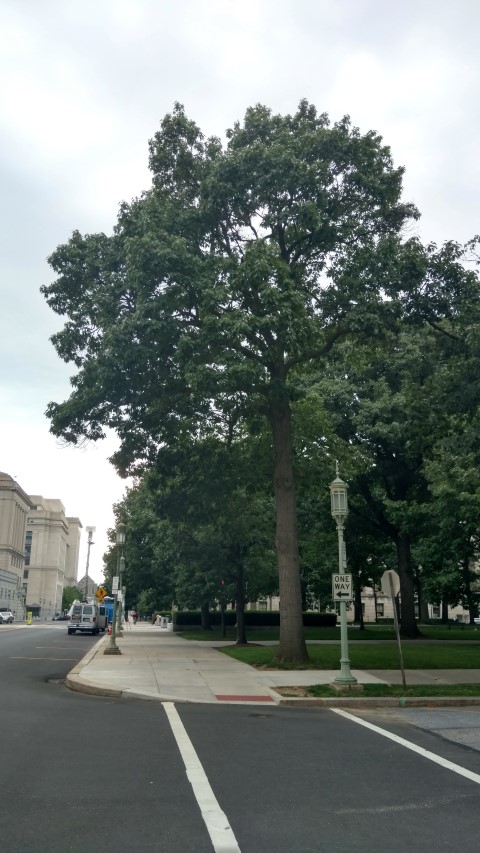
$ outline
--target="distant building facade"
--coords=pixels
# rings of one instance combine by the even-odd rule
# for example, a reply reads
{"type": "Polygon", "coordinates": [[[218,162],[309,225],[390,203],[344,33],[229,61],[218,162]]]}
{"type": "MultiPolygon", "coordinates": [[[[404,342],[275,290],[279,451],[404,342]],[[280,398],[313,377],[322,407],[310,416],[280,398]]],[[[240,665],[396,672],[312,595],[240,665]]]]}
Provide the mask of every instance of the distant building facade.
{"type": "Polygon", "coordinates": [[[85,575],[77,581],[75,585],[79,590],[84,598],[89,599],[94,597],[98,587],[98,585],[89,575],[85,575]]]}
{"type": "Polygon", "coordinates": [[[57,499],[47,499],[39,495],[30,495],[32,506],[27,516],[25,536],[25,560],[22,583],[27,611],[31,611],[33,616],[48,620],[61,610],[63,588],[67,586],[75,586],[77,578],[81,523],[78,518],[67,518],[62,502],[57,499]]]}
{"type": "Polygon", "coordinates": [[[4,472],[0,472],[0,609],[10,609],[19,620],[24,617],[24,601],[21,581],[24,569],[24,546],[27,515],[31,508],[32,504],[29,497],[10,475],[4,472]]]}
{"type": "MultiPolygon", "coordinates": [[[[364,587],[361,592],[362,614],[365,623],[374,623],[378,620],[394,620],[394,606],[392,598],[385,594],[379,587],[364,587]]],[[[279,610],[280,600],[277,595],[246,604],[246,610],[279,610]]],[[[454,620],[460,623],[470,623],[470,614],[468,610],[460,605],[447,607],[447,620],[454,620]]],[[[440,605],[428,603],[427,608],[428,618],[433,620],[437,619],[440,621],[442,614],[440,605]]],[[[353,604],[347,606],[347,622],[354,623],[354,609],[353,604]]],[[[329,601],[328,606],[321,607],[327,611],[333,608],[329,601]]],[[[477,575],[480,567],[476,567],[477,575]]]]}
{"type": "Polygon", "coordinates": [[[60,611],[63,589],[68,586],[75,586],[77,581],[81,528],[80,518],[66,516],[64,507],[60,500],[44,498],[38,495],[27,495],[9,474],[0,472],[0,609],[11,609],[17,619],[22,619],[29,610],[36,619],[47,620],[60,611]]]}

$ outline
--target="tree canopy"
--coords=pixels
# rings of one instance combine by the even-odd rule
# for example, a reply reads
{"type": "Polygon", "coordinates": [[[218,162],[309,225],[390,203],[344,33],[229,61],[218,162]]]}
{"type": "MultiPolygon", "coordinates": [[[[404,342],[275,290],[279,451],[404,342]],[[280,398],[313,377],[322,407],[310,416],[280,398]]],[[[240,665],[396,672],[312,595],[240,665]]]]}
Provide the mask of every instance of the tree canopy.
{"type": "Polygon", "coordinates": [[[303,634],[293,455],[292,406],[301,391],[301,374],[305,366],[322,366],[339,341],[382,336],[403,317],[441,319],[463,277],[455,252],[440,254],[403,235],[419,213],[401,197],[403,169],[394,166],[390,151],[376,132],[360,133],[347,117],[334,124],[304,100],[294,115],[277,115],[261,104],[247,110],[244,120],[227,132],[225,144],[217,137],[206,138],[178,103],[149,143],[152,188],[121,208],[113,234],[74,235],[48,259],[58,278],[42,290],[51,309],[67,318],[63,329],[52,337],[59,356],[76,367],[69,399],[48,406],[52,432],[71,441],[101,438],[107,427],[115,429],[122,444],[112,460],[120,472],[132,472],[155,461],[160,447],[207,430],[218,430],[234,410],[238,420],[251,424],[264,417],[271,433],[271,473],[276,506],[276,549],[278,562],[281,617],[279,660],[301,661],[307,658],[303,634]]]}

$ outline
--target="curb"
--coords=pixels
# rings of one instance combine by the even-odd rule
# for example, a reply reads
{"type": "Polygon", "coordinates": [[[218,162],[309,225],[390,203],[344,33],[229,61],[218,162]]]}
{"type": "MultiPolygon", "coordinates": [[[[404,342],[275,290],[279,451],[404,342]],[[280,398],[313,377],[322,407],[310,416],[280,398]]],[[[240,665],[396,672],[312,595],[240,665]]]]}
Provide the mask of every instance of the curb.
{"type": "MultiPolygon", "coordinates": [[[[342,696],[334,697],[287,697],[279,693],[272,687],[267,687],[266,690],[272,697],[274,704],[268,707],[286,706],[293,708],[323,707],[342,708],[353,710],[363,708],[406,708],[431,707],[441,708],[475,706],[480,706],[480,697],[457,696],[445,697],[387,697],[342,696]]],[[[82,671],[107,642],[108,638],[105,634],[97,642],[72,669],[66,676],[65,685],[73,691],[105,697],[120,699],[136,698],[151,701],[169,702],[193,704],[218,704],[207,700],[190,699],[183,697],[167,697],[133,688],[118,689],[100,686],[97,682],[91,682],[82,677],[82,671]]],[[[248,702],[233,702],[228,704],[245,704],[252,705],[261,703],[248,702]]]]}
{"type": "Polygon", "coordinates": [[[73,691],[113,698],[122,698],[122,691],[112,688],[102,687],[81,677],[81,672],[86,666],[100,650],[106,639],[103,635],[99,640],[73,668],[66,676],[66,686],[73,691]]]}
{"type": "Polygon", "coordinates": [[[331,697],[283,697],[276,704],[293,707],[334,707],[350,709],[361,708],[374,708],[391,707],[395,708],[418,707],[453,707],[480,706],[480,697],[389,697],[363,697],[355,698],[345,697],[341,698],[331,697]]]}

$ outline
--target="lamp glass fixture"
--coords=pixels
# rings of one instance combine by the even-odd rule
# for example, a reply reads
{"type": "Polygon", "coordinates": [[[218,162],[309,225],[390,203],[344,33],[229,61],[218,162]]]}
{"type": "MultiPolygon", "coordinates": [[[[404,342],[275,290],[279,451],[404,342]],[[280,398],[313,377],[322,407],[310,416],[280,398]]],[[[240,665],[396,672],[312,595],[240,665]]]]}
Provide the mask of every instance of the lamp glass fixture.
{"type": "Polygon", "coordinates": [[[331,502],[331,514],[334,519],[339,519],[346,518],[348,514],[348,494],[347,496],[348,485],[338,477],[330,484],[331,502]]]}
{"type": "Polygon", "coordinates": [[[116,544],[119,545],[123,545],[125,542],[125,531],[126,527],[125,524],[124,524],[120,522],[117,526],[116,531],[116,544]]]}

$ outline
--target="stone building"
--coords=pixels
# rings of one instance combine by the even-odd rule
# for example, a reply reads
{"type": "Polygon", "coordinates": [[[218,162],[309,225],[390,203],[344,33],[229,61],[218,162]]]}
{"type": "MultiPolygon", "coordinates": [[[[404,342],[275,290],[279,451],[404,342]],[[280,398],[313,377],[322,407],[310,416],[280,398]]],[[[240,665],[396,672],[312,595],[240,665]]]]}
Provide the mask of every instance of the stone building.
{"type": "Polygon", "coordinates": [[[11,609],[17,619],[23,619],[28,610],[35,617],[46,621],[61,609],[62,594],[64,587],[77,585],[81,522],[77,517],[66,517],[64,507],[60,500],[44,498],[38,495],[27,495],[11,476],[0,472],[0,609],[11,609]]]}
{"type": "Polygon", "coordinates": [[[47,499],[38,495],[30,496],[32,507],[27,516],[25,536],[25,563],[23,573],[22,586],[25,597],[27,611],[31,611],[33,616],[48,620],[61,610],[62,595],[64,587],[77,585],[77,578],[81,523],[79,519],[74,517],[66,517],[63,504],[57,499],[47,499]]]}
{"type": "Polygon", "coordinates": [[[88,599],[94,598],[97,590],[98,586],[97,582],[92,579],[89,575],[85,575],[78,580],[75,584],[86,600],[88,599]]]}
{"type": "Polygon", "coordinates": [[[32,504],[29,497],[10,475],[0,471],[0,609],[11,609],[17,619],[24,618],[24,602],[21,583],[24,569],[24,550],[25,532],[27,515],[31,508],[32,504]]]}

